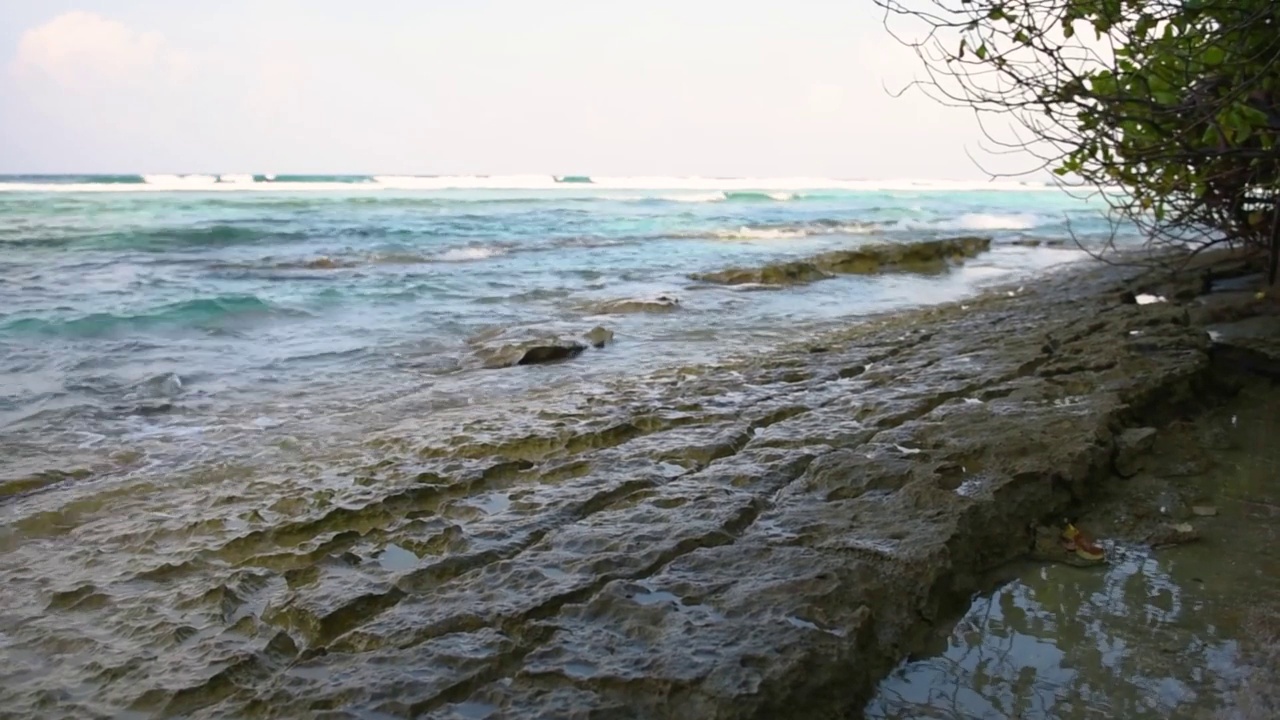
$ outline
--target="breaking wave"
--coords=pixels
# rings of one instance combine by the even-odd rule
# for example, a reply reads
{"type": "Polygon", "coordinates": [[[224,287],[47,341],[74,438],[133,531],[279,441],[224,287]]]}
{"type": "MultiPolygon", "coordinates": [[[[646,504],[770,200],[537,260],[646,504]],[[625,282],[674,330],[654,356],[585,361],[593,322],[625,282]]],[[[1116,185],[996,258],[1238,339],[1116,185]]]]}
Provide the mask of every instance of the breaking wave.
{"type": "Polygon", "coordinates": [[[766,240],[789,239],[823,235],[862,235],[872,233],[882,228],[878,224],[836,219],[819,219],[802,223],[749,225],[733,229],[724,229],[696,235],[693,237],[735,240],[766,240]]]}
{"type": "Polygon", "coordinates": [[[434,259],[447,262],[463,262],[487,259],[507,254],[503,248],[490,246],[486,247],[474,246],[470,247],[452,248],[439,253],[434,259]]]}
{"type": "Polygon", "coordinates": [[[1046,223],[1046,218],[1030,213],[1005,214],[983,213],[966,213],[953,218],[929,221],[904,221],[898,224],[899,228],[907,230],[974,231],[1023,230],[1030,230],[1046,223]]]}

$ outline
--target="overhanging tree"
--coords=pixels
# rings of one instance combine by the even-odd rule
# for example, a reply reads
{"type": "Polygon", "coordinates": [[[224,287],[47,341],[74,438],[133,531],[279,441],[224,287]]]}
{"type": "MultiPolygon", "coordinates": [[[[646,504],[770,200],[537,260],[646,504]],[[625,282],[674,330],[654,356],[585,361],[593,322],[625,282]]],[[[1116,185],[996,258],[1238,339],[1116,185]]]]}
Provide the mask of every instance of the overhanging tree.
{"type": "Polygon", "coordinates": [[[1280,1],[1260,0],[875,0],[886,12],[886,27],[922,57],[925,74],[918,84],[940,101],[972,108],[984,122],[989,138],[1001,147],[1031,152],[1040,166],[1050,168],[1066,183],[1100,190],[1119,217],[1137,223],[1151,243],[1189,245],[1198,250],[1224,243],[1266,253],[1273,285],[1280,262],[1280,150],[1275,139],[1280,128],[1280,1]],[[993,118],[1008,133],[993,130],[993,118]]]}

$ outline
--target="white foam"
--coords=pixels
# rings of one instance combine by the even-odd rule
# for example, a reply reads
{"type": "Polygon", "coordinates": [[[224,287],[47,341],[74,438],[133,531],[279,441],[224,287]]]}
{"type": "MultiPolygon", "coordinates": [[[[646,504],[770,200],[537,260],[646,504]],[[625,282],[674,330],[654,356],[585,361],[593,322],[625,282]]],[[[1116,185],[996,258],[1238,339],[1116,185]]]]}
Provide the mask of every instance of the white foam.
{"type": "Polygon", "coordinates": [[[660,199],[671,201],[689,203],[697,203],[720,202],[728,199],[724,191],[716,191],[714,192],[698,193],[683,195],[670,195],[662,196],[660,199]]]}
{"type": "Polygon", "coordinates": [[[441,253],[434,258],[437,260],[451,262],[460,262],[480,260],[498,256],[505,254],[503,250],[499,248],[489,247],[465,247],[463,248],[452,248],[441,253]]]}
{"type": "Polygon", "coordinates": [[[161,188],[173,189],[200,188],[206,186],[212,186],[218,182],[218,177],[213,175],[142,175],[145,185],[161,188]]]}
{"type": "Polygon", "coordinates": [[[1145,293],[1143,294],[1139,294],[1135,296],[1136,303],[1140,305],[1159,303],[1166,302],[1166,297],[1145,293]]]}
{"type": "Polygon", "coordinates": [[[992,231],[997,230],[1026,230],[1034,228],[1043,221],[1040,217],[1030,213],[1008,214],[982,213],[965,213],[952,219],[929,221],[925,222],[908,220],[898,224],[899,228],[910,230],[992,231]]]}
{"type": "Polygon", "coordinates": [[[422,190],[477,189],[512,190],[527,189],[531,190],[560,188],[581,189],[583,184],[571,183],[556,183],[554,176],[532,175],[490,176],[422,176],[376,175],[372,179],[375,184],[387,189],[422,190]]]}
{"type": "Polygon", "coordinates": [[[672,197],[687,202],[711,202],[723,200],[725,191],[761,192],[776,200],[792,200],[798,191],[826,190],[868,192],[1057,191],[1054,186],[1033,182],[894,179],[888,180],[855,180],[814,177],[726,178],[659,176],[594,176],[591,183],[560,183],[552,175],[433,176],[380,175],[372,177],[369,182],[274,182],[269,174],[260,181],[248,174],[207,175],[203,174],[152,174],[143,176],[144,183],[58,183],[0,182],[0,192],[144,192],[194,190],[205,191],[262,191],[285,192],[397,190],[416,191],[469,190],[550,190],[592,196],[602,190],[701,191],[701,195],[672,197]]]}
{"type": "Polygon", "coordinates": [[[752,228],[744,226],[736,230],[721,230],[714,233],[715,238],[730,240],[769,240],[802,238],[808,235],[806,231],[799,229],[769,228],[752,228]]]}

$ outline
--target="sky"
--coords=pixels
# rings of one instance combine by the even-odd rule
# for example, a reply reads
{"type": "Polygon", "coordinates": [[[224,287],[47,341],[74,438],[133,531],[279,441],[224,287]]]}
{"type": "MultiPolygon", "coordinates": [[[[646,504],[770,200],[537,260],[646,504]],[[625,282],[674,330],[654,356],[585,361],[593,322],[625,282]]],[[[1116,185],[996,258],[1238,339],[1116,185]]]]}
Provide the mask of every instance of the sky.
{"type": "Polygon", "coordinates": [[[223,0],[197,3],[168,0],[0,0],[0,173],[280,173],[702,175],[708,176],[975,179],[1031,167],[1029,159],[987,153],[977,120],[967,110],[943,107],[918,92],[892,96],[921,71],[917,57],[887,34],[872,0],[376,0],[223,0]]]}

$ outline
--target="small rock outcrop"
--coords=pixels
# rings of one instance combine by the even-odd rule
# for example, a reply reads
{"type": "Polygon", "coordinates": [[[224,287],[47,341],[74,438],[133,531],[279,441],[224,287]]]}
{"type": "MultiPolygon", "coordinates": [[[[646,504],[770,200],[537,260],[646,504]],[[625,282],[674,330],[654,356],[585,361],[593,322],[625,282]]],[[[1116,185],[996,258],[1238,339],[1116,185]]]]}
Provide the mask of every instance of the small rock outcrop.
{"type": "Polygon", "coordinates": [[[788,285],[805,284],[833,277],[832,273],[823,270],[812,262],[804,261],[771,264],[756,268],[730,268],[725,270],[691,275],[692,279],[710,283],[730,285],[788,285]]]}
{"type": "Polygon", "coordinates": [[[815,261],[818,266],[831,272],[847,274],[870,274],[882,272],[907,272],[928,273],[945,271],[951,263],[974,257],[990,249],[991,239],[986,237],[967,236],[962,237],[910,243],[891,243],[850,250],[833,251],[819,256],[815,261]]]}
{"type": "Polygon", "coordinates": [[[551,362],[573,358],[580,354],[586,349],[586,345],[573,341],[561,343],[545,344],[535,344],[523,349],[522,353],[515,365],[527,365],[551,362]]]}
{"type": "Polygon", "coordinates": [[[602,326],[596,326],[583,335],[584,339],[594,347],[600,349],[611,343],[614,337],[614,332],[602,326]]]}
{"type": "Polygon", "coordinates": [[[589,307],[590,311],[599,314],[659,313],[669,312],[677,310],[681,307],[680,301],[675,295],[661,294],[650,297],[638,298],[628,298],[604,301],[593,305],[589,307]]]}
{"type": "Polygon", "coordinates": [[[612,331],[602,326],[596,326],[588,330],[555,324],[535,327],[495,328],[478,334],[466,341],[472,348],[479,365],[486,368],[497,368],[558,362],[576,358],[590,347],[602,348],[612,342],[614,335],[612,331]]]}
{"type": "Polygon", "coordinates": [[[886,272],[936,273],[946,271],[952,264],[988,251],[992,240],[986,237],[966,236],[962,237],[907,243],[886,243],[845,250],[832,251],[804,260],[770,264],[755,268],[730,268],[725,270],[691,275],[692,279],[710,283],[733,285],[751,284],[778,285],[805,284],[833,277],[838,274],[872,274],[886,272]]]}
{"type": "Polygon", "coordinates": [[[1139,472],[1142,468],[1143,459],[1154,443],[1157,431],[1153,428],[1133,428],[1122,431],[1116,438],[1116,456],[1114,462],[1114,468],[1117,474],[1123,477],[1131,477],[1139,472]]]}

